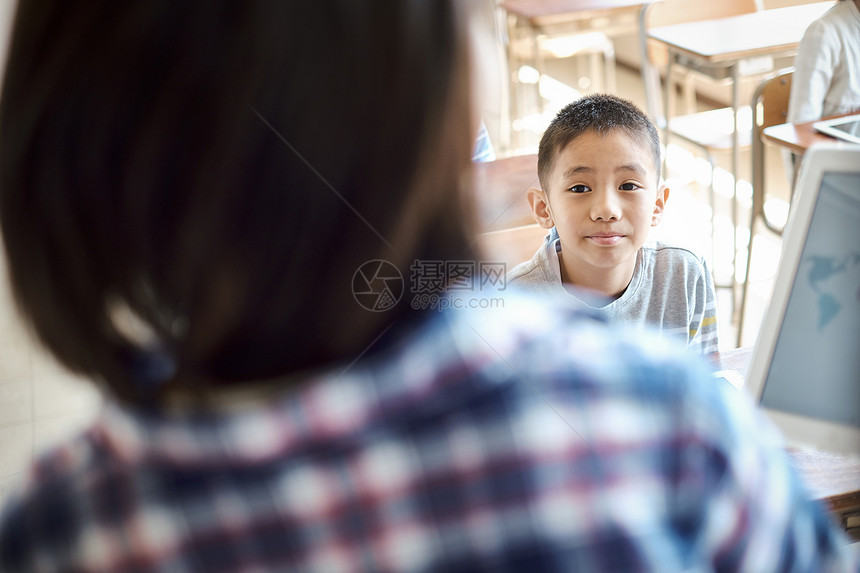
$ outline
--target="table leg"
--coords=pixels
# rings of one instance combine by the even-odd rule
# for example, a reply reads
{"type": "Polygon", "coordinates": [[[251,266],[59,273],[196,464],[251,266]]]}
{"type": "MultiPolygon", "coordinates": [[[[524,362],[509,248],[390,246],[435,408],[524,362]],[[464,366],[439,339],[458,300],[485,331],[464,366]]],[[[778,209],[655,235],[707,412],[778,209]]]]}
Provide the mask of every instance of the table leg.
{"type": "Polygon", "coordinates": [[[671,81],[675,57],[675,53],[670,47],[668,51],[668,60],[666,66],[666,70],[663,107],[663,114],[662,118],[658,118],[658,130],[662,124],[663,136],[663,144],[665,151],[663,159],[663,170],[666,171],[667,165],[667,158],[669,146],[669,134],[670,136],[669,122],[671,110],[672,92],[674,88],[671,81]]]}
{"type": "Polygon", "coordinates": [[[646,19],[648,9],[652,3],[645,3],[640,7],[638,26],[638,32],[639,46],[641,57],[641,65],[640,69],[645,90],[646,102],[646,111],[655,123],[658,128],[663,128],[667,117],[662,116],[660,108],[661,106],[660,81],[659,74],[656,68],[651,64],[648,52],[647,35],[647,24],[646,19]]]}
{"type": "MultiPolygon", "coordinates": [[[[518,75],[519,65],[515,52],[514,45],[518,37],[517,22],[515,15],[506,14],[507,32],[507,41],[506,45],[507,49],[508,69],[508,124],[509,133],[508,146],[513,148],[516,134],[513,125],[519,116],[519,108],[521,104],[521,99],[519,96],[520,87],[518,75]]],[[[519,144],[519,140],[515,143],[519,144]]]]}
{"type": "Polygon", "coordinates": [[[539,113],[542,115],[545,107],[543,98],[540,89],[541,81],[544,75],[545,70],[543,58],[540,48],[539,38],[540,32],[534,23],[530,22],[529,27],[532,40],[534,65],[538,73],[538,79],[535,87],[535,91],[539,113]]]}
{"type": "Polygon", "coordinates": [[[732,146],[732,163],[733,185],[731,201],[731,216],[733,229],[732,240],[732,281],[731,298],[732,302],[731,311],[732,321],[736,322],[737,306],[736,296],[737,286],[737,254],[738,220],[738,184],[740,160],[740,147],[738,118],[740,106],[740,82],[739,63],[735,63],[732,67],[732,97],[733,119],[732,146]]]}

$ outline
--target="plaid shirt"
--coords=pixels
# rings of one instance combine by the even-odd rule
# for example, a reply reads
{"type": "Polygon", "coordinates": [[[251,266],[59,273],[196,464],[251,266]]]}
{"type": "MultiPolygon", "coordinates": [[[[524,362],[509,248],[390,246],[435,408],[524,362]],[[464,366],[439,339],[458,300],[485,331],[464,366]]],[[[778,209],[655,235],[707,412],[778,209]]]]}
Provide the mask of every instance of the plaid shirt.
{"type": "Polygon", "coordinates": [[[664,342],[636,340],[570,308],[510,298],[504,310],[439,312],[422,326],[353,366],[316,375],[288,395],[196,414],[140,413],[109,405],[88,432],[40,459],[23,494],[9,505],[0,532],[0,570],[49,572],[424,571],[856,571],[857,557],[820,507],[802,492],[783,452],[762,447],[760,437],[773,431],[743,395],[710,380],[704,367],[664,342]]]}

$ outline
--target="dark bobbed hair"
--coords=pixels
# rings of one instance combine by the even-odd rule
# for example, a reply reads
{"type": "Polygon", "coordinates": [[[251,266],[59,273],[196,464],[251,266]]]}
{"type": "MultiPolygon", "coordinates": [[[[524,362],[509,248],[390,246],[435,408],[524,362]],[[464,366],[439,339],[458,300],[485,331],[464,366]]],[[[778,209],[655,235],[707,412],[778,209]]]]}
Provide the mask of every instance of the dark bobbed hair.
{"type": "Polygon", "coordinates": [[[406,273],[413,260],[473,260],[470,209],[467,194],[471,122],[464,26],[457,0],[412,0],[280,2],[209,0],[127,2],[46,0],[19,3],[0,103],[0,219],[14,298],[38,337],[69,369],[104,382],[115,395],[127,402],[149,401],[170,390],[221,387],[307,371],[358,357],[389,327],[418,319],[405,300],[388,312],[371,312],[358,305],[351,290],[354,272],[365,261],[384,258],[406,273]]]}
{"type": "Polygon", "coordinates": [[[661,153],[659,135],[654,125],[643,111],[631,101],[613,95],[597,94],[584,97],[567,105],[557,114],[543,134],[539,145],[538,162],[538,175],[543,190],[549,190],[549,179],[559,152],[579,136],[591,131],[604,135],[615,129],[620,129],[649,149],[653,156],[657,181],[661,176],[661,153]]]}

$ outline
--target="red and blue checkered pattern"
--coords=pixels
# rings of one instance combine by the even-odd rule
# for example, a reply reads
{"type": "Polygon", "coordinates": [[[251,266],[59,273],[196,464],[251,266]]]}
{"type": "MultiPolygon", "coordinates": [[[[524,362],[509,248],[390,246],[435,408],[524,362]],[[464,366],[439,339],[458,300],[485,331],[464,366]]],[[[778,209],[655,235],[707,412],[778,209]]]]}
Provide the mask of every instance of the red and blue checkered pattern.
{"type": "Polygon", "coordinates": [[[181,406],[165,412],[132,412],[110,404],[90,430],[40,459],[22,495],[9,504],[0,530],[0,570],[91,573],[107,571],[161,572],[366,571],[857,571],[857,559],[823,510],[803,493],[782,452],[762,447],[761,437],[773,431],[744,396],[712,381],[698,361],[675,347],[609,326],[566,305],[509,297],[503,310],[442,312],[353,365],[313,375],[287,395],[270,386],[215,397],[205,411],[181,406]]]}

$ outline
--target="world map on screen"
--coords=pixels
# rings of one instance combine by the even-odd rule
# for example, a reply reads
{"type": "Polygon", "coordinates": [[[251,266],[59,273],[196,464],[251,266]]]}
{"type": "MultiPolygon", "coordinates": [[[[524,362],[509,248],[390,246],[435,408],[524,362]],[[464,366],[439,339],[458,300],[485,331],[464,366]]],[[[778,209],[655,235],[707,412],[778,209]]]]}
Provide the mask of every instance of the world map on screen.
{"type": "Polygon", "coordinates": [[[810,417],[860,427],[860,353],[857,348],[860,337],[860,173],[824,173],[807,228],[788,229],[786,236],[796,240],[792,247],[802,249],[793,277],[786,275],[791,287],[760,402],[766,407],[810,417]]]}
{"type": "MultiPolygon", "coordinates": [[[[809,263],[809,270],[807,276],[809,286],[817,295],[818,316],[817,329],[819,333],[832,322],[844,309],[845,301],[840,301],[839,291],[828,288],[834,280],[840,282],[850,279],[844,276],[860,267],[860,251],[841,257],[814,255],[809,257],[805,262],[809,263]]],[[[860,305],[860,282],[854,292],[853,300],[848,299],[847,304],[855,304],[860,305]]]]}

